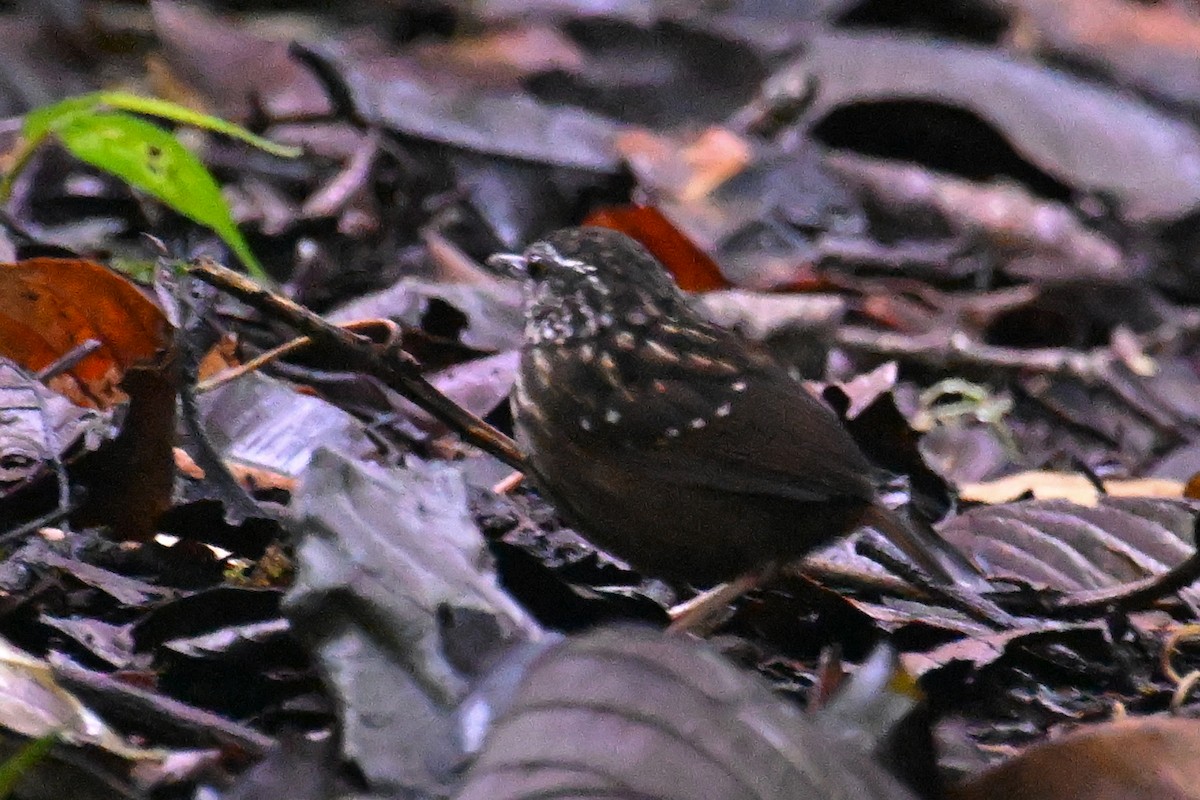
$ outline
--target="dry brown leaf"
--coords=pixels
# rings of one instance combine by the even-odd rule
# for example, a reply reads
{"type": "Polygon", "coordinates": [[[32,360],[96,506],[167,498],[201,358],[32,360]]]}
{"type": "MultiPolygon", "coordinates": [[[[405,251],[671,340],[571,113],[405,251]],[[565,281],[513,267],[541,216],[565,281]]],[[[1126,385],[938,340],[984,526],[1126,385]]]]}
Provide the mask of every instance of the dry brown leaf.
{"type": "MultiPolygon", "coordinates": [[[[965,484],[960,487],[959,495],[962,500],[989,504],[999,504],[1013,501],[1028,494],[1037,499],[1065,499],[1080,505],[1095,506],[1102,495],[1087,477],[1076,473],[1058,473],[1047,471],[1028,471],[991,481],[965,484]]],[[[1106,493],[1111,496],[1122,497],[1179,498],[1184,496],[1184,486],[1182,482],[1164,479],[1125,479],[1102,481],[1106,493]]]]}
{"type": "Polygon", "coordinates": [[[151,359],[168,345],[168,324],[162,312],[131,282],[99,264],[85,260],[39,258],[0,265],[0,353],[35,373],[92,339],[100,343],[100,347],[62,375],[52,380],[50,385],[80,405],[105,408],[126,398],[117,386],[129,367],[151,359]]]}
{"type": "Polygon", "coordinates": [[[996,800],[1014,798],[1025,800],[1150,800],[1195,800],[1200,797],[1200,721],[1180,718],[1144,717],[1091,726],[1059,740],[1036,746],[950,792],[952,800],[996,800]]]}

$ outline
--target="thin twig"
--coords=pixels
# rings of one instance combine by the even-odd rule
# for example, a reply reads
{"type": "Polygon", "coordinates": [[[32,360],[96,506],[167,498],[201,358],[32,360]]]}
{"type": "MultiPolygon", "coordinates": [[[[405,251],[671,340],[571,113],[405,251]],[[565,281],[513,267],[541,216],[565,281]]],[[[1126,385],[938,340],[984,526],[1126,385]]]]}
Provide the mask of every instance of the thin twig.
{"type": "Polygon", "coordinates": [[[202,331],[217,295],[217,289],[207,286],[190,287],[190,276],[181,276],[174,286],[174,296],[177,303],[180,324],[175,334],[176,346],[180,355],[180,370],[179,405],[181,426],[191,443],[192,457],[221,494],[226,517],[233,524],[256,518],[271,518],[275,516],[265,504],[261,503],[234,476],[202,423],[196,388],[203,354],[201,350],[202,331]]]}
{"type": "MultiPolygon", "coordinates": [[[[1122,359],[1109,345],[1082,351],[1065,348],[1022,349],[994,346],[977,341],[958,331],[947,336],[942,332],[913,335],[882,331],[858,326],[843,326],[836,331],[836,341],[840,346],[857,351],[885,357],[906,359],[940,367],[969,367],[1032,372],[1075,377],[1089,383],[1106,382],[1113,364],[1122,359]]],[[[1200,333],[1200,311],[1186,311],[1176,320],[1164,323],[1154,330],[1137,337],[1143,350],[1160,349],[1184,337],[1200,333]]]]}
{"type": "Polygon", "coordinates": [[[97,339],[90,338],[75,346],[36,373],[37,381],[46,382],[53,378],[78,366],[85,358],[101,349],[105,345],[97,339]]]}
{"type": "Polygon", "coordinates": [[[348,367],[370,374],[457,432],[467,441],[479,447],[515,469],[526,471],[525,459],[518,446],[510,438],[459,406],[439,391],[422,376],[419,363],[410,355],[394,345],[382,346],[369,339],[331,324],[310,310],[284,297],[266,290],[249,279],[205,257],[192,263],[188,269],[195,277],[230,294],[264,314],[282,320],[311,339],[315,345],[333,353],[348,367]]]}
{"type": "Polygon", "coordinates": [[[195,391],[199,394],[205,394],[234,381],[244,376],[257,371],[274,362],[303,349],[311,344],[312,340],[306,336],[299,336],[260,354],[236,366],[226,369],[207,379],[197,382],[195,391]]]}
{"type": "Polygon", "coordinates": [[[858,552],[895,574],[914,584],[931,598],[967,615],[971,618],[1001,630],[1010,630],[1020,627],[1019,620],[991,601],[972,591],[957,586],[934,581],[913,565],[866,538],[857,541],[856,548],[858,552]]]}
{"type": "Polygon", "coordinates": [[[1189,586],[1200,579],[1200,552],[1194,552],[1185,561],[1162,574],[1113,587],[1073,592],[1067,596],[1043,601],[1045,613],[1052,616],[1070,616],[1074,617],[1100,615],[1116,610],[1126,612],[1145,608],[1162,598],[1189,586]]]}

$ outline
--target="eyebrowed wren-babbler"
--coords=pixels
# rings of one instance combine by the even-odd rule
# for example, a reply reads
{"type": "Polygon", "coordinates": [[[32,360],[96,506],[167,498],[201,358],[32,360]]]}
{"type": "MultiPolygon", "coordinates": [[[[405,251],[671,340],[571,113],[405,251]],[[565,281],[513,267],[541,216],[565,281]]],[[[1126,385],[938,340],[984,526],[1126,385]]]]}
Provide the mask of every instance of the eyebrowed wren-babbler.
{"type": "Polygon", "coordinates": [[[650,575],[705,585],[767,571],[865,525],[878,528],[934,579],[950,580],[944,557],[932,551],[905,522],[877,502],[874,470],[834,413],[769,357],[736,335],[701,318],[656,259],[636,241],[614,230],[585,227],[562,229],[533,244],[520,256],[492,256],[490,266],[527,280],[525,336],[512,404],[518,441],[527,453],[534,483],[587,539],[650,575]]]}

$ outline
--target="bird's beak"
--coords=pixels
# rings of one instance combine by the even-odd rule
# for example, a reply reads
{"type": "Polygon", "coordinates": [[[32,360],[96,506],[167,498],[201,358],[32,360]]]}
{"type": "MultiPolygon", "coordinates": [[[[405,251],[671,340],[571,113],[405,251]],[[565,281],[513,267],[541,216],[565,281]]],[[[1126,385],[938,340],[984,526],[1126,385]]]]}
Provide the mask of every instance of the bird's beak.
{"type": "Polygon", "coordinates": [[[530,278],[528,260],[524,255],[510,254],[496,254],[486,258],[486,264],[490,269],[498,274],[515,279],[525,280],[530,278]]]}

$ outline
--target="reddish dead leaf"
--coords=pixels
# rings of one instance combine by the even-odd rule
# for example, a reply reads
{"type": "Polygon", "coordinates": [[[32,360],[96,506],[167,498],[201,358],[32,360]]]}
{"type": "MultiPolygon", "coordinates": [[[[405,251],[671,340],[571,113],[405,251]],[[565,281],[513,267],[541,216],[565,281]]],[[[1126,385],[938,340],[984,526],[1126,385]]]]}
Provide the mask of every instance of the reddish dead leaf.
{"type": "Polygon", "coordinates": [[[139,362],[147,360],[166,347],[168,324],[162,312],[129,281],[94,262],[68,259],[37,258],[15,263],[0,264],[0,352],[35,373],[93,339],[100,347],[80,360],[74,367],[50,381],[50,385],[80,405],[106,408],[126,398],[118,385],[127,369],[139,362]]]}
{"type": "Polygon", "coordinates": [[[639,241],[670,270],[679,286],[686,291],[707,291],[731,287],[712,260],[681,233],[653,206],[605,207],[590,214],[583,224],[619,230],[639,241]]]}
{"type": "Polygon", "coordinates": [[[109,524],[118,538],[142,540],[152,535],[158,515],[168,507],[173,476],[171,448],[173,443],[177,379],[169,367],[169,326],[162,312],[128,280],[97,263],[80,260],[40,258],[0,265],[0,351],[33,372],[41,370],[93,340],[98,346],[70,368],[49,380],[50,386],[79,405],[106,408],[129,401],[117,439],[87,456],[72,468],[72,479],[87,488],[87,502],[74,519],[78,525],[109,524]]]}
{"type": "Polygon", "coordinates": [[[1156,717],[1133,719],[1091,726],[1059,740],[1034,747],[1015,758],[977,777],[949,793],[954,800],[995,800],[1013,798],[1028,800],[1062,800],[1066,798],[1086,798],[1090,800],[1194,800],[1200,797],[1200,720],[1156,717]]]}

